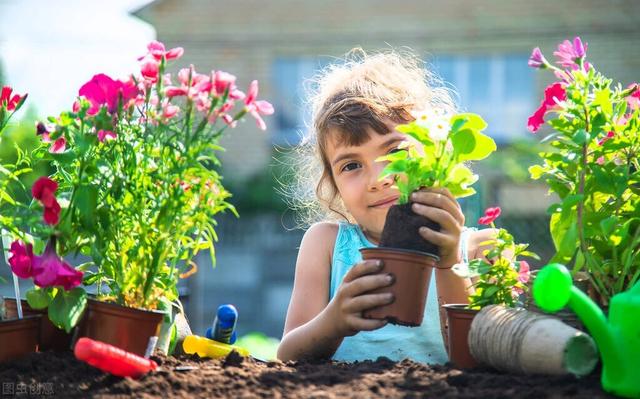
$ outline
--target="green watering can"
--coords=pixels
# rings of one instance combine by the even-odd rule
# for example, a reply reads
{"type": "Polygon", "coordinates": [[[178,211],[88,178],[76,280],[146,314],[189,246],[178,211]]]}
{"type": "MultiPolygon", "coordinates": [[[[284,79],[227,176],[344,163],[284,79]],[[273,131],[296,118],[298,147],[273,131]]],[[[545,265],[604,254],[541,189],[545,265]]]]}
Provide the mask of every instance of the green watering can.
{"type": "Polygon", "coordinates": [[[611,297],[608,321],[602,310],[584,293],[573,285],[570,272],[561,264],[549,264],[539,271],[533,285],[533,297],[538,306],[548,312],[555,312],[568,305],[578,316],[596,341],[603,365],[602,370],[601,383],[604,390],[616,395],[633,398],[640,398],[640,281],[634,287],[627,291],[611,297]]]}

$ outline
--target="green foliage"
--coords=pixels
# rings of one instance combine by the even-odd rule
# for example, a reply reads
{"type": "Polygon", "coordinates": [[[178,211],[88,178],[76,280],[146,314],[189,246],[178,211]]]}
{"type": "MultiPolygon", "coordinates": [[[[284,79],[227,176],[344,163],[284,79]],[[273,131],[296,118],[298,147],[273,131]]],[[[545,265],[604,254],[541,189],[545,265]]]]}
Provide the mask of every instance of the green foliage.
{"type": "Polygon", "coordinates": [[[630,96],[638,87],[625,89],[591,67],[584,67],[584,59],[580,59],[578,69],[563,72],[569,77],[562,83],[567,99],[547,114],[547,123],[555,130],[550,139],[551,150],[539,153],[543,162],[529,169],[532,179],[545,179],[551,191],[557,193],[561,201],[549,208],[551,219],[551,232],[557,253],[551,262],[574,263],[574,272],[584,268],[589,274],[593,285],[605,304],[613,295],[631,288],[640,278],[640,136],[639,131],[640,121],[637,97],[630,96]]]}
{"type": "Polygon", "coordinates": [[[392,153],[379,158],[378,161],[389,161],[381,173],[380,178],[396,175],[396,185],[400,193],[399,204],[407,203],[411,193],[423,187],[439,187],[446,188],[457,198],[473,195],[476,191],[469,186],[476,182],[479,178],[465,165],[465,161],[474,161],[484,159],[496,150],[495,142],[481,132],[487,126],[482,118],[475,114],[460,114],[452,116],[436,112],[427,112],[418,115],[412,123],[396,126],[397,130],[408,135],[411,139],[405,150],[392,153]]]}
{"type": "Polygon", "coordinates": [[[527,263],[518,259],[523,256],[539,259],[535,253],[528,251],[528,244],[515,243],[512,235],[505,229],[499,229],[495,238],[482,244],[491,247],[483,254],[490,262],[482,258],[472,259],[468,265],[462,264],[454,265],[453,270],[456,274],[464,278],[472,278],[474,282],[475,293],[469,296],[469,308],[479,309],[489,305],[497,304],[512,307],[516,306],[520,297],[527,289],[526,283],[529,278],[529,267],[527,263]]]}

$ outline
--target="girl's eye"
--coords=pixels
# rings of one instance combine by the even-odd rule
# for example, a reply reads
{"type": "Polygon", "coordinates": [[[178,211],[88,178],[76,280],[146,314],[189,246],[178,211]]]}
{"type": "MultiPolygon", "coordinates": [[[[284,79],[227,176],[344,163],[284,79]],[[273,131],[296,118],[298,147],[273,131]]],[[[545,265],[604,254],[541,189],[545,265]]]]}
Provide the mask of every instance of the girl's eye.
{"type": "Polygon", "coordinates": [[[354,162],[349,162],[351,163],[348,163],[342,167],[341,171],[349,171],[357,169],[360,165],[358,163],[354,162]]]}
{"type": "Polygon", "coordinates": [[[395,153],[401,151],[405,151],[407,150],[403,148],[399,148],[397,147],[392,149],[387,153],[392,154],[390,153],[395,153]]]}

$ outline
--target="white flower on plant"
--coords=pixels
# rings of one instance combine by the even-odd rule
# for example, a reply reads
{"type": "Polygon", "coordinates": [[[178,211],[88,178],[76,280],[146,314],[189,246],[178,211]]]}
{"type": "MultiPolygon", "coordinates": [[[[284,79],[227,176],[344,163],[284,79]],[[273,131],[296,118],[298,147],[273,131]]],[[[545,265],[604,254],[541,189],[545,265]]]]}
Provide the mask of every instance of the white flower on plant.
{"type": "Polygon", "coordinates": [[[414,111],[412,113],[418,126],[428,129],[430,137],[435,141],[443,141],[447,140],[450,129],[450,123],[451,115],[444,110],[439,108],[433,108],[423,111],[414,111]]]}

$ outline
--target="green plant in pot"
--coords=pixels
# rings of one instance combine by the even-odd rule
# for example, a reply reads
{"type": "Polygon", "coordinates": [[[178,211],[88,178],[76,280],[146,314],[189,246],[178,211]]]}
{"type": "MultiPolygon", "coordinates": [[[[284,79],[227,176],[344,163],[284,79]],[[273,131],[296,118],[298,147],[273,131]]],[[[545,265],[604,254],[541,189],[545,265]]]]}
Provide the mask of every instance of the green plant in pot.
{"type": "Polygon", "coordinates": [[[545,97],[540,106],[529,119],[529,129],[535,133],[545,123],[553,130],[545,139],[555,150],[539,154],[543,163],[530,167],[532,179],[543,179],[560,201],[547,209],[551,217],[550,229],[557,253],[551,261],[572,265],[572,275],[586,270],[592,287],[592,294],[600,304],[606,306],[612,296],[630,289],[640,278],[640,129],[640,85],[633,83],[626,88],[605,76],[586,60],[587,45],[577,36],[572,42],[565,40],[554,53],[557,58],[556,66],[549,63],[538,48],[534,49],[529,62],[531,67],[553,71],[558,80],[545,89],[545,97]]]}
{"type": "MultiPolygon", "coordinates": [[[[140,72],[123,81],[99,73],[82,86],[73,109],[37,126],[43,144],[30,155],[34,162],[50,162],[56,171],[50,176],[40,178],[32,188],[34,202],[15,206],[13,214],[25,229],[13,229],[16,240],[12,244],[12,268],[33,279],[36,287],[26,295],[33,308],[48,308],[48,315],[56,325],[68,331],[76,325],[89,303],[79,334],[110,343],[143,355],[159,331],[161,322],[172,323],[173,308],[181,308],[178,298],[178,281],[198,271],[193,258],[200,250],[209,250],[214,261],[215,216],[222,211],[235,212],[218,171],[219,139],[227,127],[234,127],[247,113],[255,117],[260,128],[266,129],[262,116],[274,112],[270,103],[257,100],[258,82],[253,80],[246,94],[238,89],[233,75],[219,70],[200,75],[193,67],[181,69],[176,76],[164,73],[167,62],[178,58],[184,53],[180,47],[166,51],[162,43],[152,41],[141,61],[140,72]],[[62,258],[67,254],[88,260],[75,268],[62,258]],[[87,300],[86,286],[95,286],[95,298],[87,300]],[[122,333],[125,327],[130,329],[130,334],[122,333]]],[[[175,330],[174,326],[165,330],[171,335],[175,330]]]]}
{"type": "MultiPolygon", "coordinates": [[[[41,316],[37,315],[31,315],[20,317],[9,312],[5,304],[5,299],[0,296],[0,344],[0,362],[20,357],[26,354],[37,350],[40,332],[41,316]]],[[[11,219],[5,216],[4,210],[16,201],[12,195],[9,188],[13,182],[19,182],[19,176],[29,171],[29,167],[20,160],[14,164],[6,164],[0,165],[0,228],[10,227],[11,219]]],[[[24,105],[27,95],[15,94],[10,86],[3,86],[0,92],[0,140],[2,140],[2,134],[10,119],[24,105]]],[[[3,279],[0,283],[6,283],[3,279]]]]}
{"type": "Polygon", "coordinates": [[[478,224],[489,226],[496,231],[494,238],[481,244],[485,248],[484,257],[470,260],[468,264],[458,264],[453,266],[453,271],[461,277],[471,279],[473,283],[474,293],[470,295],[468,304],[452,304],[444,305],[447,317],[448,348],[450,359],[453,363],[461,367],[472,367],[477,365],[469,350],[468,339],[469,330],[473,319],[480,309],[490,305],[502,305],[508,307],[523,306],[523,300],[530,274],[530,269],[527,262],[519,259],[524,256],[539,259],[536,254],[528,250],[528,244],[516,243],[512,235],[504,228],[496,229],[495,221],[501,213],[501,207],[495,207],[486,209],[485,215],[478,219],[478,224]]]}
{"type": "Polygon", "coordinates": [[[395,300],[392,304],[366,311],[365,316],[372,318],[387,319],[392,323],[410,326],[421,325],[427,292],[433,267],[438,267],[438,248],[425,240],[419,233],[420,227],[426,226],[439,232],[440,226],[426,218],[413,212],[409,200],[411,193],[424,188],[447,188],[455,198],[470,196],[476,192],[471,186],[478,178],[465,163],[486,158],[496,149],[495,141],[481,132],[487,125],[480,116],[471,113],[451,115],[436,109],[431,109],[424,112],[415,112],[415,121],[397,126],[396,130],[409,136],[404,149],[381,157],[377,160],[389,162],[380,174],[381,179],[391,175],[395,176],[395,184],[400,194],[398,204],[391,207],[388,212],[378,248],[361,249],[364,259],[383,259],[385,273],[393,273],[396,279],[394,285],[380,291],[392,290],[395,300]]]}

